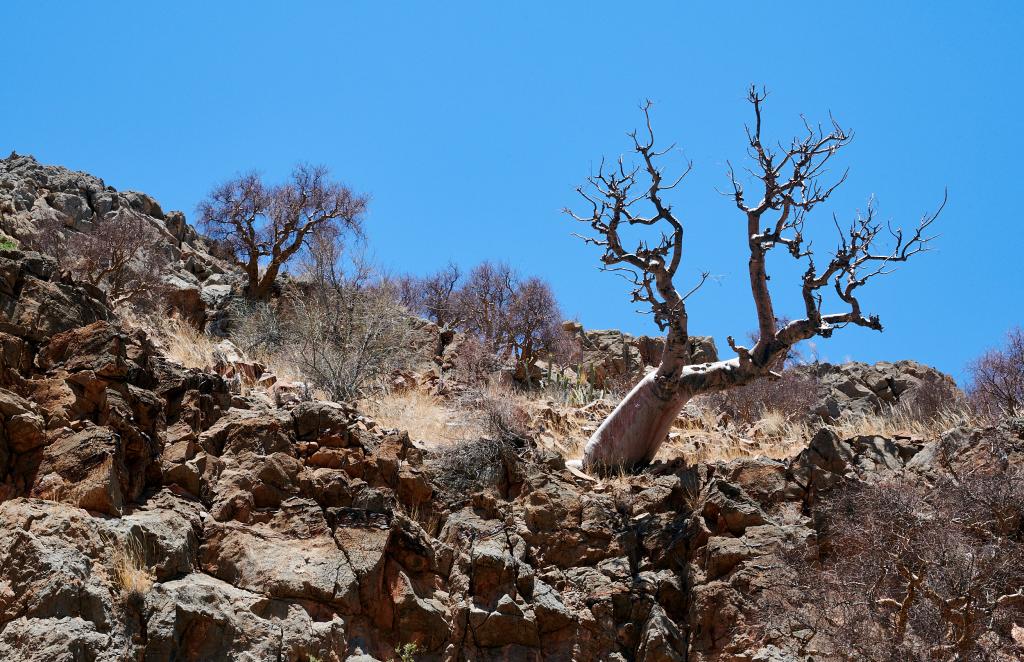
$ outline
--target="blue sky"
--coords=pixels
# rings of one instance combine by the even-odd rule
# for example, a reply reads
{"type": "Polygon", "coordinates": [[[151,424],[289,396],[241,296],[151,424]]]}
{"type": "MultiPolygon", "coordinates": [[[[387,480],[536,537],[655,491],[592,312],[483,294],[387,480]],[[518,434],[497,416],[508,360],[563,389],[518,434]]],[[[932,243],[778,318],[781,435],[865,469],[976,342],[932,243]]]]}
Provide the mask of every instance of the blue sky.
{"type": "MultiPolygon", "coordinates": [[[[847,220],[874,193],[882,216],[909,227],[950,192],[936,250],[865,290],[862,305],[883,317],[885,334],[850,329],[818,344],[821,358],[875,360],[915,358],[962,377],[964,364],[1024,319],[1021,295],[1024,275],[1017,233],[1024,77],[1024,4],[1017,2],[648,2],[479,2],[135,2],[75,3],[14,0],[2,4],[4,75],[0,87],[0,152],[16,151],[98,175],[119,189],[146,190],[165,207],[189,213],[214,183],[241,170],[259,169],[276,179],[298,160],[326,163],[336,177],[373,196],[367,229],[376,260],[395,272],[425,273],[453,259],[467,266],[485,258],[503,260],[552,282],[566,312],[588,326],[651,332],[651,321],[633,311],[621,279],[596,271],[597,254],[570,235],[579,229],[561,212],[598,158],[629,151],[625,132],[640,122],[639,103],[650,97],[659,138],[677,143],[696,168],[673,200],[688,229],[680,287],[705,269],[718,277],[690,301],[691,333],[741,336],[754,326],[753,304],[746,289],[743,218],[714,189],[725,185],[725,161],[743,158],[746,87],[753,81],[770,89],[765,132],[787,140],[799,126],[800,112],[817,121],[831,112],[857,136],[840,160],[850,179],[811,219],[821,251],[832,244],[831,213],[847,220]]],[[[780,251],[772,284],[782,313],[798,314],[795,271],[780,251]]]]}

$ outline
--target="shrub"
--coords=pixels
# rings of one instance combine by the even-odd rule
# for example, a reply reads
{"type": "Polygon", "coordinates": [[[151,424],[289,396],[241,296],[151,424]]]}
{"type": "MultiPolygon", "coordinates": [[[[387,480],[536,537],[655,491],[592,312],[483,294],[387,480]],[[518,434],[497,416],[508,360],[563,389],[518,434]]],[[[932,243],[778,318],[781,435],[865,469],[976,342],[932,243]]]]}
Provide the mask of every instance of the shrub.
{"type": "Polygon", "coordinates": [[[435,482],[455,494],[466,495],[484,488],[500,483],[505,473],[505,461],[515,452],[512,444],[502,439],[483,437],[478,439],[459,442],[442,448],[432,461],[435,482]]]}
{"type": "Polygon", "coordinates": [[[129,536],[122,542],[113,540],[113,561],[114,571],[117,583],[126,597],[133,600],[141,599],[152,587],[154,580],[145,564],[145,555],[142,544],[136,537],[129,536]]]}
{"type": "Polygon", "coordinates": [[[539,376],[538,361],[545,359],[567,364],[575,349],[573,341],[562,328],[562,316],[550,285],[537,277],[522,278],[507,264],[485,261],[473,268],[465,279],[456,265],[450,264],[437,273],[421,278],[402,277],[395,282],[399,300],[413,312],[427,317],[444,329],[458,329],[474,340],[466,343],[462,352],[462,376],[471,383],[479,382],[502,365],[512,364],[517,380],[530,384],[539,376]]]}
{"type": "Polygon", "coordinates": [[[486,384],[492,374],[498,370],[500,365],[498,358],[480,339],[473,335],[467,335],[458,346],[453,361],[456,380],[473,386],[486,384]]]}
{"type": "Polygon", "coordinates": [[[478,408],[482,414],[489,433],[501,441],[518,446],[522,446],[530,436],[529,426],[530,422],[529,414],[522,407],[518,406],[509,393],[496,389],[492,389],[482,393],[479,397],[478,408]]]}
{"type": "Polygon", "coordinates": [[[1019,590],[1024,580],[1024,549],[1019,532],[1024,510],[1024,476],[1018,468],[1002,469],[999,459],[1007,449],[993,445],[989,460],[979,460],[975,470],[955,478],[939,479],[933,487],[922,483],[885,483],[855,486],[820,495],[815,514],[819,530],[820,558],[814,559],[803,550],[790,556],[785,571],[791,574],[768,593],[764,611],[767,627],[808,633],[816,638],[806,641],[830,660],[974,660],[1003,659],[992,650],[1001,646],[998,633],[1008,634],[1009,626],[1024,613],[1024,599],[1019,590]]]}
{"type": "Polygon", "coordinates": [[[368,265],[357,261],[349,272],[342,269],[341,241],[332,235],[317,235],[303,267],[302,279],[288,288],[277,302],[253,301],[235,305],[231,337],[243,350],[276,366],[288,367],[335,400],[350,400],[386,390],[388,377],[394,372],[407,368],[413,359],[411,321],[391,283],[378,277],[368,265]]]}
{"type": "Polygon", "coordinates": [[[925,374],[911,393],[901,395],[898,407],[909,421],[925,423],[943,418],[951,412],[958,412],[964,410],[966,404],[964,395],[952,380],[945,376],[930,372],[925,374]]]}
{"type": "Polygon", "coordinates": [[[968,389],[970,401],[982,415],[991,417],[1024,415],[1024,329],[1017,327],[1007,333],[1005,347],[989,350],[980,357],[971,362],[968,367],[970,382],[968,389]]]}
{"type": "Polygon", "coordinates": [[[104,291],[111,305],[116,308],[127,307],[155,310],[162,306],[164,289],[163,278],[167,271],[169,262],[166,245],[163,238],[146,217],[130,208],[123,207],[96,218],[88,230],[80,232],[69,231],[58,217],[45,217],[27,243],[28,247],[55,257],[61,269],[69,269],[76,280],[88,283],[104,291]]]}
{"type": "Polygon", "coordinates": [[[780,378],[756,380],[743,386],[705,396],[707,406],[716,409],[730,418],[749,424],[757,422],[768,411],[778,412],[790,420],[808,416],[818,398],[819,384],[817,379],[800,371],[791,369],[783,371],[780,378]]]}

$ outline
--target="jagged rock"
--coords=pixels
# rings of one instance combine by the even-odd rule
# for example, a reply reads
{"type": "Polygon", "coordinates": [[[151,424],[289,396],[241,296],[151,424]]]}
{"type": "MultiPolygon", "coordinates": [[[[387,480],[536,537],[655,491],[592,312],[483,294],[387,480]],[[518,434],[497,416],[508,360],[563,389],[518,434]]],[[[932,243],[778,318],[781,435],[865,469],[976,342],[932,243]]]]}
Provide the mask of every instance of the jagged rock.
{"type": "Polygon", "coordinates": [[[818,399],[810,411],[826,421],[832,421],[844,416],[850,417],[867,416],[878,413],[885,407],[900,405],[912,412],[918,412],[925,417],[936,414],[937,410],[963,397],[952,378],[935,369],[913,361],[899,361],[894,363],[882,362],[871,364],[852,362],[841,364],[817,363],[799,366],[791,369],[815,380],[818,386],[818,399]]]}
{"type": "Polygon", "coordinates": [[[325,662],[341,660],[346,649],[346,626],[342,616],[292,602],[269,599],[262,594],[244,590],[205,574],[194,573],[157,585],[146,597],[144,614],[147,624],[147,639],[144,651],[145,659],[158,661],[185,660],[229,662],[235,660],[284,660],[290,662],[304,662],[314,657],[325,662]]]}
{"type": "MultiPolygon", "coordinates": [[[[132,209],[148,222],[154,232],[166,238],[164,249],[171,262],[171,272],[164,281],[169,287],[168,299],[182,317],[200,324],[215,317],[228,300],[223,288],[226,284],[230,293],[232,283],[210,283],[219,287],[206,292],[205,279],[229,271],[230,267],[214,256],[208,243],[188,226],[181,211],[165,213],[154,199],[143,193],[132,191],[117,191],[96,177],[59,166],[39,164],[32,156],[13,156],[0,160],[0,208],[11,210],[0,215],[0,230],[26,245],[39,231],[40,220],[49,217],[62,221],[67,234],[88,230],[94,220],[122,208],[132,209]]],[[[35,299],[45,302],[55,318],[83,320],[52,288],[33,283],[28,284],[37,291],[35,299]]]]}
{"type": "MultiPolygon", "coordinates": [[[[420,660],[795,660],[808,635],[765,624],[761,600],[788,585],[782,570],[794,558],[821,558],[830,543],[814,509],[844,488],[900,481],[936,484],[980,472],[1014,471],[1024,467],[1024,441],[1018,426],[952,431],[935,440],[859,436],[845,439],[825,428],[793,459],[744,458],[711,464],[655,463],[643,474],[598,481],[568,470],[564,459],[526,443],[501,455],[498,480],[454,495],[431,451],[415,446],[406,433],[381,430],[348,405],[304,400],[280,408],[231,392],[223,376],[183,368],[159,357],[143,334],[126,333],[96,297],[52,277],[48,260],[27,254],[0,253],[0,287],[6,294],[0,350],[0,658],[37,660],[395,660],[404,644],[416,644],[420,660]],[[42,310],[21,300],[40,291],[22,286],[32,280],[54,287],[80,318],[37,324],[8,311],[42,310]]],[[[849,401],[898,401],[919,390],[930,372],[853,368],[833,390],[849,401]]],[[[91,205],[131,204],[156,218],[162,213],[150,200],[93,187],[91,205]]],[[[167,232],[187,242],[181,219],[166,214],[167,232]]],[[[31,210],[40,198],[20,193],[8,199],[31,210]]],[[[68,214],[75,204],[54,196],[53,213],[68,214]]],[[[1018,531],[1020,515],[1005,516],[1005,530],[1018,531]]],[[[626,343],[627,351],[647,356],[656,350],[626,343]]],[[[1010,633],[986,633],[1008,647],[1010,633]]]]}
{"type": "MultiPolygon", "coordinates": [[[[658,365],[664,348],[664,339],[645,336],[635,337],[617,330],[585,330],[578,322],[564,322],[564,328],[579,344],[583,353],[578,368],[583,377],[597,388],[607,388],[615,381],[627,376],[642,374],[646,367],[658,365]]],[[[690,363],[704,363],[718,360],[717,350],[713,338],[706,336],[690,336],[690,363]]]]}

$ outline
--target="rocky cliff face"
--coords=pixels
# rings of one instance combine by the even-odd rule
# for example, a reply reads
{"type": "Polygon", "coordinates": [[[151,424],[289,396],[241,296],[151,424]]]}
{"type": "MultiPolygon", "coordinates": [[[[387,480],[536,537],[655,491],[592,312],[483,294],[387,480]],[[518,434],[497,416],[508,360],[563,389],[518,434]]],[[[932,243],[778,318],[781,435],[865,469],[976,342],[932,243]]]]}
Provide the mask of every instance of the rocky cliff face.
{"type": "MultiPolygon", "coordinates": [[[[563,458],[541,450],[505,447],[494,457],[488,481],[472,489],[453,488],[436,456],[342,405],[309,401],[281,407],[230,393],[222,377],[179,367],[157,355],[143,333],[127,334],[93,294],[56,277],[52,261],[34,254],[0,251],[0,602],[0,660],[391,660],[414,644],[416,660],[795,660],[836,645],[828,636],[770,622],[766,594],[790,581],[780,570],[793,556],[817,558],[830,538],[816,511],[844,488],[884,481],[929,485],[942,478],[982,471],[1004,476],[1024,466],[1024,441],[1018,428],[950,432],[940,440],[840,438],[824,430],[799,457],[786,461],[749,459],[696,467],[658,463],[643,475],[598,483],[566,468],[563,458]],[[999,447],[996,464],[978,461],[979,448],[999,447]]],[[[1014,612],[1008,611],[1010,626],[986,629],[992,654],[1014,655],[1014,612]]]]}
{"type": "Polygon", "coordinates": [[[154,232],[166,239],[160,244],[170,267],[165,279],[171,304],[185,317],[198,324],[215,321],[216,314],[239,283],[239,277],[231,266],[213,255],[211,245],[190,226],[181,211],[165,212],[151,196],[135,191],[118,191],[97,177],[58,166],[40,164],[32,157],[13,154],[0,161],[0,230],[23,246],[32,245],[42,227],[66,236],[87,231],[97,220],[122,208],[131,210],[147,222],[154,232]]]}

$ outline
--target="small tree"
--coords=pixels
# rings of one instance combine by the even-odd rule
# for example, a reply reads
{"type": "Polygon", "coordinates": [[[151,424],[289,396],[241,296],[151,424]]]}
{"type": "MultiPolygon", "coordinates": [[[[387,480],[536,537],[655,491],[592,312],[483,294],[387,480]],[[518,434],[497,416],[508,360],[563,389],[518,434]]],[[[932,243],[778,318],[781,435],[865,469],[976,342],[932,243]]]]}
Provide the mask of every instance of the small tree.
{"type": "Polygon", "coordinates": [[[266,185],[258,174],[252,173],[233,178],[213,189],[206,200],[199,205],[201,224],[209,236],[229,247],[236,264],[247,274],[247,292],[251,298],[265,298],[282,270],[317,233],[360,233],[367,200],[344,185],[330,180],[326,167],[301,164],[294,168],[288,181],[279,185],[266,185]]]}
{"type": "Polygon", "coordinates": [[[104,291],[111,306],[117,308],[127,305],[137,305],[154,299],[163,286],[162,279],[168,267],[168,260],[163,239],[144,216],[130,209],[123,207],[95,220],[90,230],[71,233],[64,241],[53,238],[43,240],[56,255],[62,267],[69,268],[76,279],[90,284],[104,291]]]}
{"type": "Polygon", "coordinates": [[[402,282],[404,291],[401,298],[413,311],[424,315],[444,330],[455,328],[461,323],[463,312],[461,307],[459,286],[462,274],[458,266],[451,262],[442,269],[435,273],[419,279],[409,278],[402,282]]]}
{"type": "Polygon", "coordinates": [[[518,284],[514,291],[507,315],[507,335],[515,358],[517,375],[530,385],[536,365],[542,354],[552,354],[561,349],[562,336],[562,316],[553,292],[548,284],[539,278],[532,277],[518,284]]]}
{"type": "Polygon", "coordinates": [[[659,327],[667,336],[659,368],[642,379],[589,439],[584,451],[584,465],[591,468],[639,466],[652,460],[681,408],[694,395],[726,389],[771,375],[796,343],[816,336],[829,337],[835,329],[851,325],[882,331],[879,317],[862,313],[858,290],[877,275],[925,250],[931,237],[925,234],[939,212],[925,216],[910,236],[890,228],[894,246],[889,251],[877,251],[878,237],[887,226],[876,220],[874,204],[869,204],[865,215],[858,215],[841,235],[833,258],[820,269],[803,234],[807,213],[827,200],[846,175],[827,185],[820,183],[827,164],[852,136],[833,121],[828,131],[806,123],[806,132],[777,151],[762,136],[762,106],[766,95],[751,87],[748,97],[755,115],[755,127],[747,129],[748,154],[753,162],[750,171],[758,183],[757,201],[751,202],[730,164],[731,198],[740,213],[747,245],[749,282],[758,323],[758,339],[749,349],[727,339],[738,357],[709,364],[687,365],[689,335],[686,301],[707,279],[706,272],[687,293],[678,292],[674,280],[682,260],[683,226],[664,194],[679,185],[693,165],[689,163],[677,178],[666,180],[658,159],[671,149],[656,150],[648,103],[643,108],[647,128],[644,135],[629,134],[641,165],[628,167],[621,157],[611,169],[604,162],[578,191],[589,207],[583,216],[566,210],[575,219],[590,226],[595,233],[582,239],[601,248],[603,268],[623,275],[633,284],[632,301],[648,304],[659,327]],[[807,261],[800,288],[804,316],[778,328],[765,265],[768,252],[782,245],[793,258],[807,261]],[[628,227],[662,229],[658,242],[640,241],[635,248],[627,248],[622,232],[628,227]],[[821,291],[831,285],[846,311],[824,313],[821,291]]]}
{"type": "Polygon", "coordinates": [[[1005,347],[988,351],[969,364],[970,380],[969,393],[972,401],[981,412],[990,415],[1000,415],[1011,416],[1024,414],[1024,331],[1018,326],[1007,333],[1005,347]]]}
{"type": "Polygon", "coordinates": [[[494,353],[503,357],[507,355],[510,346],[508,329],[509,306],[513,299],[516,288],[517,276],[510,266],[504,263],[494,264],[488,261],[484,261],[472,270],[460,292],[459,299],[463,329],[467,332],[476,335],[494,353]]]}

